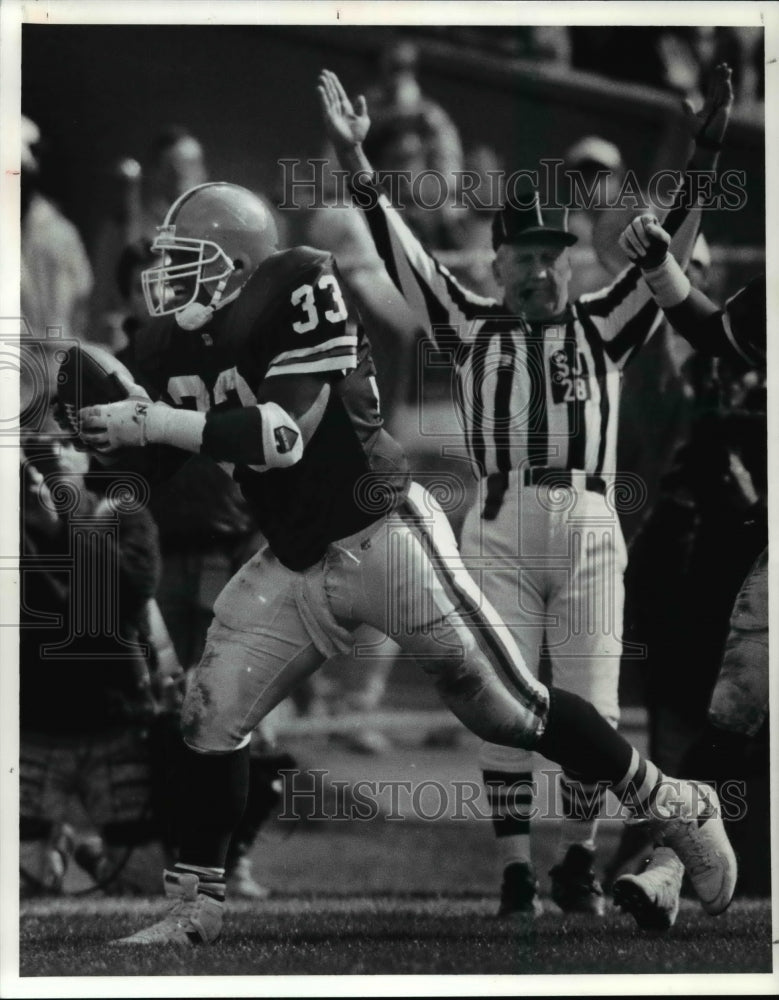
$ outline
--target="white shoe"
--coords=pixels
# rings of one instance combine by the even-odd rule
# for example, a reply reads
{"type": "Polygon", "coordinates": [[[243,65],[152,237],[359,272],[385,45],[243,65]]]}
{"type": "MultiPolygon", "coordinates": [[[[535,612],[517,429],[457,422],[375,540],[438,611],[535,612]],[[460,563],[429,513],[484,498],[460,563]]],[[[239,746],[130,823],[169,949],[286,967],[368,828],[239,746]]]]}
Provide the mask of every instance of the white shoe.
{"type": "Polygon", "coordinates": [[[132,935],[112,942],[121,945],[154,945],[173,944],[186,946],[214,942],[221,932],[223,919],[224,903],[199,891],[199,880],[196,874],[164,871],[164,885],[166,897],[174,901],[171,910],[161,921],[132,935]]]}
{"type": "Polygon", "coordinates": [[[672,848],[662,846],[654,849],[644,870],[637,874],[626,874],[616,880],[613,887],[614,903],[622,910],[632,915],[640,927],[647,930],[667,931],[674,925],[679,909],[679,900],[684,871],[684,867],[672,848]]]}
{"type": "Polygon", "coordinates": [[[238,897],[238,898],[259,900],[269,898],[270,890],[256,881],[253,876],[251,862],[248,857],[243,856],[237,860],[227,880],[228,890],[231,898],[238,897]]]}
{"type": "Polygon", "coordinates": [[[737,876],[737,862],[723,825],[719,801],[715,791],[707,785],[680,779],[664,779],[651,808],[650,826],[662,837],[663,844],[672,848],[679,857],[706,912],[715,915],[722,913],[730,904],[735,888],[737,876]]]}
{"type": "Polygon", "coordinates": [[[41,886],[47,894],[62,895],[64,882],[75,845],[75,834],[73,828],[64,822],[53,832],[52,837],[46,848],[43,861],[43,868],[40,880],[41,886]]]}

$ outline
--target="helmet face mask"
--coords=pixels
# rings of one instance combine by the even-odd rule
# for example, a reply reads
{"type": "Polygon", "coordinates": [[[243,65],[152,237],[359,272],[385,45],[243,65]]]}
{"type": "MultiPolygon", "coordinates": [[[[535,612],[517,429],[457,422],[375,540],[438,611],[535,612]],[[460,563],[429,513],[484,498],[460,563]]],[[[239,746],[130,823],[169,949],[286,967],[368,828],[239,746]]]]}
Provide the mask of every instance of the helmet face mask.
{"type": "Polygon", "coordinates": [[[162,261],[158,266],[147,269],[142,273],[142,286],[147,308],[151,316],[160,316],[173,313],[202,298],[201,289],[206,292],[206,303],[216,308],[229,278],[236,270],[233,263],[218,244],[211,241],[175,237],[175,226],[162,226],[159,235],[152,245],[152,250],[162,255],[162,261]]]}
{"type": "Polygon", "coordinates": [[[213,313],[236,297],[259,265],[276,250],[276,229],[272,216],[262,201],[248,189],[227,183],[208,183],[192,188],[177,199],[169,210],[151,249],[162,256],[159,264],[142,272],[142,286],[147,308],[151,317],[180,313],[196,304],[213,313]]]}

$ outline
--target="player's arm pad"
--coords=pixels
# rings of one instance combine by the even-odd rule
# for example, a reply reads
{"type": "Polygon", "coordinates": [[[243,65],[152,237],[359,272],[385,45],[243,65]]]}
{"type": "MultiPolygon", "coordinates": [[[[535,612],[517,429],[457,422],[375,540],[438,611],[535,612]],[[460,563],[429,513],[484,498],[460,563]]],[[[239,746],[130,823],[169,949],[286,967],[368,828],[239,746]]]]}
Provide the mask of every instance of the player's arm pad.
{"type": "Polygon", "coordinates": [[[258,471],[292,466],[301,459],[303,452],[303,439],[301,431],[295,420],[284,408],[273,402],[266,402],[254,406],[231,410],[211,411],[206,416],[200,452],[217,461],[248,465],[258,471]]]}

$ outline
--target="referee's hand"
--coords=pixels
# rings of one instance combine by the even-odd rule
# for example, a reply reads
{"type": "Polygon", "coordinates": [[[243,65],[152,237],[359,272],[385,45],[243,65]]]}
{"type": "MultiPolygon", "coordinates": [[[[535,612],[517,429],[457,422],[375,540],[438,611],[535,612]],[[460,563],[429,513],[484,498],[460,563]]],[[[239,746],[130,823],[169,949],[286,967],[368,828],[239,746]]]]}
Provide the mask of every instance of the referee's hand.
{"type": "Polygon", "coordinates": [[[645,214],[636,218],[625,228],[619,239],[619,245],[629,259],[643,270],[651,270],[659,266],[665,261],[671,241],[670,235],[664,230],[655,216],[650,214],[645,214]]]}
{"type": "Polygon", "coordinates": [[[716,66],[712,72],[708,90],[701,109],[696,113],[690,100],[684,100],[682,106],[688,130],[696,142],[713,150],[719,148],[727,130],[734,102],[734,93],[732,83],[732,70],[727,63],[722,62],[716,66]]]}
{"type": "Polygon", "coordinates": [[[317,86],[325,127],[328,137],[337,150],[348,149],[362,143],[367,135],[370,125],[365,96],[359,95],[353,104],[335,73],[325,69],[320,72],[317,86]]]}

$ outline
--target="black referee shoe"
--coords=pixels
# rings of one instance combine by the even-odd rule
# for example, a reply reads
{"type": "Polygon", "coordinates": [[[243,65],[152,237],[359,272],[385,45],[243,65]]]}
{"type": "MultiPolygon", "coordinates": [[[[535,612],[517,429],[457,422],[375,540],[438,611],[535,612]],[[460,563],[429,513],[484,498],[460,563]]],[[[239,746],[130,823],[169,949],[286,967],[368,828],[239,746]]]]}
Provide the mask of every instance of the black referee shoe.
{"type": "Polygon", "coordinates": [[[594,873],[594,851],[582,845],[574,844],[568,850],[563,861],[551,869],[549,873],[552,881],[551,894],[554,901],[564,912],[575,913],[584,913],[599,917],[603,917],[605,910],[604,892],[594,873]]]}
{"type": "Polygon", "coordinates": [[[512,862],[504,868],[501,890],[500,904],[497,914],[497,918],[532,918],[540,915],[544,911],[538,892],[538,883],[531,865],[525,862],[512,862]]]}

